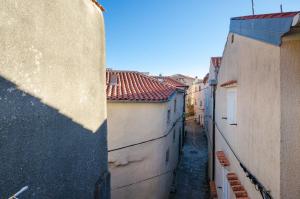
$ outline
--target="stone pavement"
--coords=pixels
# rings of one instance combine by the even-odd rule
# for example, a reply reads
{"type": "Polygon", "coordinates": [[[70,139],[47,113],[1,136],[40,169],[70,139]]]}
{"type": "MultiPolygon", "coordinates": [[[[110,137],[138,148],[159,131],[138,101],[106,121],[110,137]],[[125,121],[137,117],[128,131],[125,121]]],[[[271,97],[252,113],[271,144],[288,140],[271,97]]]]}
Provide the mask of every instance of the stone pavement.
{"type": "Polygon", "coordinates": [[[175,179],[176,192],[171,194],[170,195],[169,199],[209,199],[209,188],[207,174],[208,157],[207,154],[207,141],[204,130],[192,120],[188,120],[186,123],[187,134],[183,151],[183,155],[176,171],[176,181],[175,179]]]}

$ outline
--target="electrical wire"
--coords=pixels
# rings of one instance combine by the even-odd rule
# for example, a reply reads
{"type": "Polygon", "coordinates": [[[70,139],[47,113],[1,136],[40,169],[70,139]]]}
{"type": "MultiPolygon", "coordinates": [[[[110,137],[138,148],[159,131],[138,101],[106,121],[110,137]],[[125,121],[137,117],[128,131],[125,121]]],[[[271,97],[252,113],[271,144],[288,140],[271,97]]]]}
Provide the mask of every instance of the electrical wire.
{"type": "Polygon", "coordinates": [[[147,143],[155,141],[166,137],[171,133],[178,122],[183,122],[180,120],[184,118],[184,114],[180,116],[173,124],[171,129],[169,129],[165,135],[155,138],[151,139],[141,142],[125,146],[109,150],[108,151],[108,152],[112,152],[120,150],[131,147],[147,143]]]}
{"type": "Polygon", "coordinates": [[[113,191],[125,188],[131,186],[144,182],[160,177],[168,174],[172,172],[173,172],[173,170],[169,170],[165,172],[151,177],[135,182],[128,184],[123,186],[117,187],[111,190],[113,191]]]}
{"type": "MultiPolygon", "coordinates": [[[[260,192],[261,195],[263,199],[273,199],[273,198],[270,193],[270,191],[265,188],[258,180],[247,168],[242,162],[238,156],[233,149],[229,142],[226,138],[223,133],[220,129],[217,123],[215,122],[216,123],[212,125],[215,125],[218,131],[222,137],[223,139],[226,143],[232,153],[239,163],[240,166],[246,175],[246,177],[250,179],[251,183],[254,184],[255,189],[260,192]]],[[[212,120],[209,116],[208,118],[211,120],[212,120]]],[[[207,115],[204,116],[207,117],[207,115]]]]}

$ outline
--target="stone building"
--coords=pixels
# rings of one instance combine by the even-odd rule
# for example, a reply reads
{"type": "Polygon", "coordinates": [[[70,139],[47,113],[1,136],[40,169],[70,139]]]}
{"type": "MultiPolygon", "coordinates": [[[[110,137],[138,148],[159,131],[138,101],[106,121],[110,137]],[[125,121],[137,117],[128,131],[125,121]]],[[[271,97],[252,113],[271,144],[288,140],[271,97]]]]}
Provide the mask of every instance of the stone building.
{"type": "Polygon", "coordinates": [[[109,167],[111,172],[112,192],[112,199],[138,199],[142,198],[149,199],[164,199],[168,197],[173,180],[173,173],[177,165],[182,144],[183,136],[183,125],[184,91],[154,78],[138,72],[130,71],[119,71],[107,70],[108,124],[109,167]]]}
{"type": "Polygon", "coordinates": [[[110,190],[107,155],[106,98],[105,91],[105,49],[104,26],[101,6],[97,3],[90,0],[60,0],[42,1],[28,0],[24,1],[10,0],[3,0],[0,4],[0,113],[0,198],[8,198],[26,185],[30,188],[19,197],[26,199],[42,198],[46,199],[61,198],[71,198],[75,199],[90,198],[109,198],[110,190]]]}

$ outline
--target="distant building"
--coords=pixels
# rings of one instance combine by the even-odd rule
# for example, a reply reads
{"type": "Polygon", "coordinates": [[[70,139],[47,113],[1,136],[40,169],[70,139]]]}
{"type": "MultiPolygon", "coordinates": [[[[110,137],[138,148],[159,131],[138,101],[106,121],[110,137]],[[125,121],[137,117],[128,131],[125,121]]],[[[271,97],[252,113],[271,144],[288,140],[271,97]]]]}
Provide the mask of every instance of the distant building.
{"type": "Polygon", "coordinates": [[[184,84],[189,86],[192,85],[195,79],[195,78],[180,74],[176,74],[171,76],[170,77],[174,79],[175,79],[175,80],[180,82],[184,84]]]}
{"type": "Polygon", "coordinates": [[[1,2],[0,11],[1,15],[0,42],[0,151],[0,198],[8,198],[25,186],[29,186],[28,190],[17,198],[44,199],[57,199],[62,198],[83,199],[99,198],[109,199],[110,189],[107,156],[107,143],[105,79],[105,45],[103,17],[101,7],[98,3],[88,0],[58,0],[44,1],[28,0],[24,1],[10,0],[1,2]]]}
{"type": "Polygon", "coordinates": [[[218,199],[237,198],[237,196],[246,197],[253,199],[268,198],[296,199],[300,198],[300,150],[300,106],[299,102],[300,96],[300,12],[292,12],[250,16],[231,18],[230,30],[225,48],[221,66],[218,73],[218,82],[210,82],[216,86],[216,96],[215,121],[209,134],[216,139],[212,141],[215,145],[210,158],[215,160],[211,168],[210,178],[214,181],[217,188],[218,199]]]}
{"type": "Polygon", "coordinates": [[[173,172],[177,165],[181,148],[183,141],[183,126],[184,90],[174,87],[169,84],[138,72],[128,71],[107,71],[107,88],[108,110],[108,132],[109,162],[112,179],[112,199],[132,199],[149,198],[164,199],[168,197],[173,178],[173,172]]]}
{"type": "Polygon", "coordinates": [[[195,115],[194,116],[195,120],[201,127],[204,126],[204,85],[203,80],[197,78],[194,83],[192,87],[193,87],[192,91],[194,92],[194,111],[195,115]]]}
{"type": "Polygon", "coordinates": [[[166,84],[170,85],[179,89],[181,89],[185,91],[189,88],[189,85],[183,83],[177,80],[170,76],[153,76],[153,78],[155,78],[161,82],[166,84]]]}

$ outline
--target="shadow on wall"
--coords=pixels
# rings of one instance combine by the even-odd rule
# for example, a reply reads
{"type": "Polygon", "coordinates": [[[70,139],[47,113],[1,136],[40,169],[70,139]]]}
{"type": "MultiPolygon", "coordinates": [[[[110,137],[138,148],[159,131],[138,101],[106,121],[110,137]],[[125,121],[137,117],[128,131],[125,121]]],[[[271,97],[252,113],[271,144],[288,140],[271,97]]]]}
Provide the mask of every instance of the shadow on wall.
{"type": "Polygon", "coordinates": [[[0,117],[0,198],[7,198],[18,191],[21,187],[29,186],[29,189],[21,195],[22,199],[30,198],[57,199],[63,198],[82,199],[94,198],[95,190],[100,187],[97,194],[101,198],[108,198],[110,193],[109,186],[109,178],[107,164],[107,126],[106,121],[102,124],[98,130],[94,133],[60,113],[55,109],[43,103],[39,99],[21,91],[12,83],[0,76],[0,108],[1,112],[0,117]]]}

